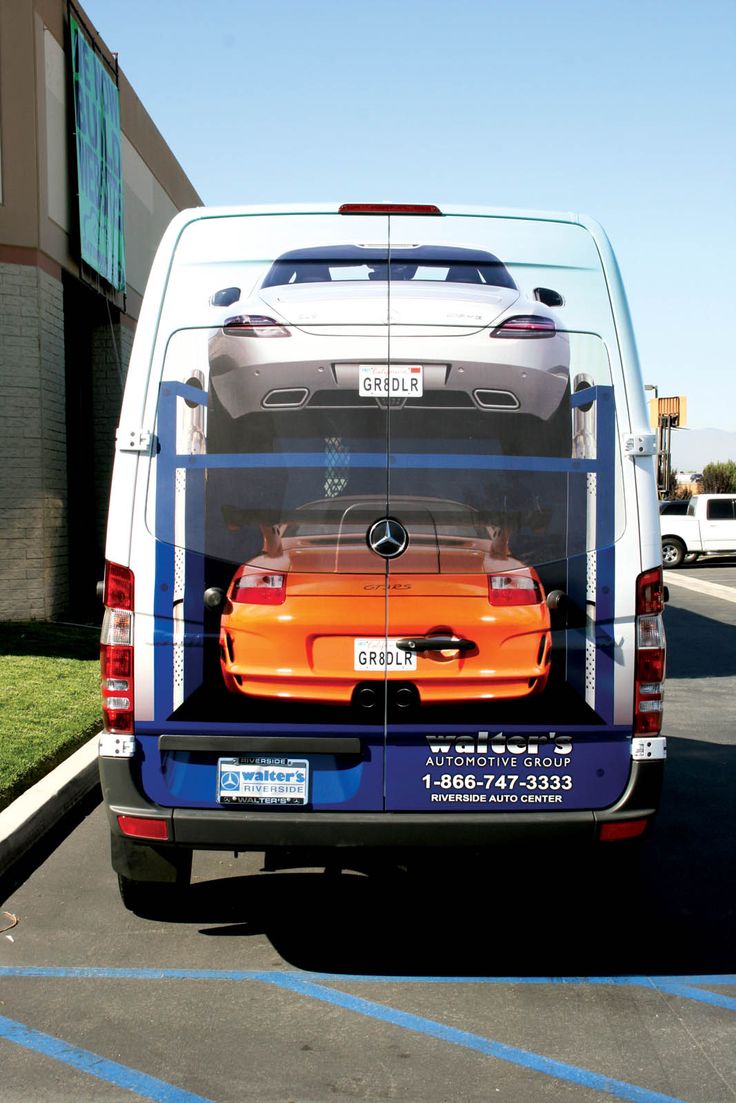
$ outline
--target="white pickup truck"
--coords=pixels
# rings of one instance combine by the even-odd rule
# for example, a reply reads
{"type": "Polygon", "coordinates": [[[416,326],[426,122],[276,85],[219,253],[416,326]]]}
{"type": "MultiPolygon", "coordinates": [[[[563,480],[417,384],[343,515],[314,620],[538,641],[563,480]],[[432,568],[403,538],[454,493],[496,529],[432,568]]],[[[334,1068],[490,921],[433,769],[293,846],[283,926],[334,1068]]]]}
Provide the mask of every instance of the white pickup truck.
{"type": "Polygon", "coordinates": [[[665,512],[660,513],[663,564],[667,568],[679,567],[686,558],[693,559],[701,555],[736,552],[736,493],[724,494],[699,494],[690,499],[686,514],[681,515],[665,512]]]}

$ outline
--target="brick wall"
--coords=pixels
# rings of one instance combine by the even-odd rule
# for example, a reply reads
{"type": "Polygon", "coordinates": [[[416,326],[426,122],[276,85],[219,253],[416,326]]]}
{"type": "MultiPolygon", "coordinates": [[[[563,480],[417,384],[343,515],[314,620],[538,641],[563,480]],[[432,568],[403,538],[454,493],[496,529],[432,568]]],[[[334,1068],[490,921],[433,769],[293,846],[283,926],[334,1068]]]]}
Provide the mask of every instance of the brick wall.
{"type": "Polygon", "coordinates": [[[66,501],[67,493],[63,297],[61,283],[39,268],[0,262],[0,512],[4,520],[0,529],[0,619],[52,618],[62,612],[68,602],[66,501]]]}

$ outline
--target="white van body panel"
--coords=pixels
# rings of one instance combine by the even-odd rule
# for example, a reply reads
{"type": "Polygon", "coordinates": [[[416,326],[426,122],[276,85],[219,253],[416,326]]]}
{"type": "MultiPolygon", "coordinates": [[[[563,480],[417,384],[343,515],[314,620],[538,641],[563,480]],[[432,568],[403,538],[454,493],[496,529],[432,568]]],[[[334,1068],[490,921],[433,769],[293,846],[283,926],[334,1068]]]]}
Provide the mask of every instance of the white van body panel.
{"type": "MultiPolygon", "coordinates": [[[[192,209],[176,215],[161,241],[149,278],[131,357],[116,446],[106,557],[134,576],[134,727],[140,773],[110,784],[109,808],[146,808],[176,824],[184,845],[249,845],[289,836],[297,816],[315,815],[312,839],[332,838],[334,812],[352,843],[363,841],[364,817],[422,816],[456,826],[458,840],[474,819],[485,841],[496,823],[588,825],[651,811],[655,798],[641,795],[647,766],[632,763],[639,576],[662,565],[654,455],[627,453],[624,441],[649,435],[648,413],[625,293],[612,248],[599,224],[579,215],[445,206],[440,217],[341,217],[338,204],[192,209]],[[279,295],[257,296],[277,260],[302,252],[305,266],[322,246],[333,248],[329,280],[345,279],[340,248],[364,249],[375,293],[383,285],[374,254],[385,255],[387,305],[391,294],[393,260],[418,248],[455,253],[477,288],[458,295],[458,325],[433,328],[429,295],[408,321],[423,330],[413,347],[406,318],[381,326],[364,306],[365,287],[334,295],[336,322],[320,314],[311,329],[317,352],[295,359],[289,321],[275,315],[279,295]],[[502,410],[504,390],[492,377],[503,355],[539,352],[550,324],[570,348],[567,393],[554,417],[526,421],[502,410]],[[468,303],[483,292],[485,266],[499,265],[519,293],[499,297],[501,318],[484,327],[490,383],[462,389],[470,371],[468,303]],[[276,745],[288,767],[309,777],[292,801],[253,790],[229,803],[225,774],[246,788],[253,763],[274,761],[276,745]],[[358,370],[386,364],[386,371],[419,372],[428,383],[418,401],[368,399],[354,391],[358,370]],[[238,418],[223,410],[217,372],[233,380],[266,371],[287,405],[274,411],[259,399],[238,418]],[[360,681],[351,634],[395,657],[408,641],[419,648],[415,676],[401,680],[395,670],[360,681]],[[405,525],[408,557],[378,569],[360,528],[371,511],[405,525]],[[295,676],[296,630],[281,630],[278,619],[305,627],[309,675],[295,676]],[[483,764],[490,745],[501,750],[502,786],[483,764]],[[204,425],[202,449],[186,442],[183,425],[204,425]],[[492,645],[482,633],[506,618],[513,627],[492,645]],[[235,307],[212,306],[211,297],[233,284],[235,307]],[[360,619],[379,591],[385,620],[360,619]],[[271,670],[255,675],[257,649],[275,655],[271,670]],[[355,614],[354,628],[339,621],[337,595],[355,614]],[[562,302],[547,308],[539,288],[559,291],[562,302]],[[204,592],[220,589],[223,603],[205,608],[204,592]],[[321,393],[312,383],[318,371],[332,381],[321,393]],[[568,596],[560,607],[546,597],[555,590],[568,596]]],[[[440,298],[452,299],[450,268],[440,298]]]]}

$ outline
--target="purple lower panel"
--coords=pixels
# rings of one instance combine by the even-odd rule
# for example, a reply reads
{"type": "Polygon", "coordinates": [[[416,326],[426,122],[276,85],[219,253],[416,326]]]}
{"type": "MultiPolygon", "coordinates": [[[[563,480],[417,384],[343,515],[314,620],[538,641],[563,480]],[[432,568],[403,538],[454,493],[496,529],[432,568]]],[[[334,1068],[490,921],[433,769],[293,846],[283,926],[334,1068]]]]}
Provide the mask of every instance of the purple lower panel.
{"type": "MultiPolygon", "coordinates": [[[[158,747],[158,735],[138,735],[140,757],[135,764],[139,772],[139,783],[148,799],[164,807],[185,808],[221,808],[225,816],[230,809],[284,812],[288,810],[282,805],[252,804],[220,805],[217,800],[217,779],[218,759],[227,755],[181,751],[161,752],[158,747]]],[[[289,752],[287,737],[283,757],[308,761],[310,775],[308,805],[293,806],[293,810],[379,811],[383,809],[384,756],[383,729],[378,727],[373,735],[361,735],[362,757],[289,752]]]]}
{"type": "Polygon", "coordinates": [[[549,730],[507,727],[501,730],[456,729],[430,733],[390,727],[386,755],[386,809],[390,811],[538,811],[603,809],[616,802],[625,789],[631,769],[630,729],[614,728],[549,730]]]}

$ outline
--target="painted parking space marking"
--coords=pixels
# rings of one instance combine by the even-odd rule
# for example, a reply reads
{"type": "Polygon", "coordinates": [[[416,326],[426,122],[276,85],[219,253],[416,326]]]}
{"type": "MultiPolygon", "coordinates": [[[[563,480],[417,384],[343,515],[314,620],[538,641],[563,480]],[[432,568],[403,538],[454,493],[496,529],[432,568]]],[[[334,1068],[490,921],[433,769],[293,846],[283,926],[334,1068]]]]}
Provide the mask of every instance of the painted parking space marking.
{"type": "MultiPolygon", "coordinates": [[[[736,999],[706,990],[708,985],[736,986],[736,975],[675,976],[555,977],[470,977],[331,974],[269,970],[145,969],[141,968],[0,966],[0,977],[110,980],[259,982],[419,1034],[490,1056],[506,1063],[634,1103],[685,1103],[680,1099],[492,1039],[333,988],[335,982],[413,984],[557,985],[626,986],[642,987],[734,1012],[736,999]]],[[[0,1015],[0,1038],[73,1066],[97,1078],[125,1088],[157,1103],[208,1103],[212,1101],[19,1023],[0,1015]]]]}
{"type": "Polygon", "coordinates": [[[334,982],[412,984],[551,985],[628,986],[645,987],[692,1001],[705,1003],[736,1012],[736,998],[708,991],[708,986],[736,986],[736,974],[685,976],[634,976],[556,977],[552,976],[518,977],[403,975],[349,974],[307,972],[293,973],[281,970],[234,970],[71,967],[0,966],[0,976],[114,980],[118,979],[143,980],[225,981],[234,982],[260,981],[269,982],[277,976],[295,976],[320,983],[334,982]]]}
{"type": "Polygon", "coordinates": [[[715,583],[702,579],[687,578],[673,571],[663,571],[663,577],[667,585],[673,585],[699,593],[716,597],[736,604],[736,589],[722,584],[715,583]]]}
{"type": "Polygon", "coordinates": [[[318,1000],[442,1041],[476,1051],[514,1065],[583,1087],[593,1089],[633,1103],[684,1103],[675,1097],[656,1092],[585,1069],[505,1044],[422,1017],[302,979],[296,974],[271,974],[269,983],[318,1000]]]}
{"type": "Polygon", "coordinates": [[[156,1103],[214,1103],[211,1100],[89,1051],[70,1044],[57,1037],[33,1029],[21,1023],[0,1015],[0,1038],[68,1065],[98,1079],[135,1093],[156,1103]]]}
{"type": "Polygon", "coordinates": [[[694,987],[689,984],[672,981],[658,984],[661,991],[687,999],[705,1003],[732,1011],[736,1011],[736,998],[694,987]]]}

